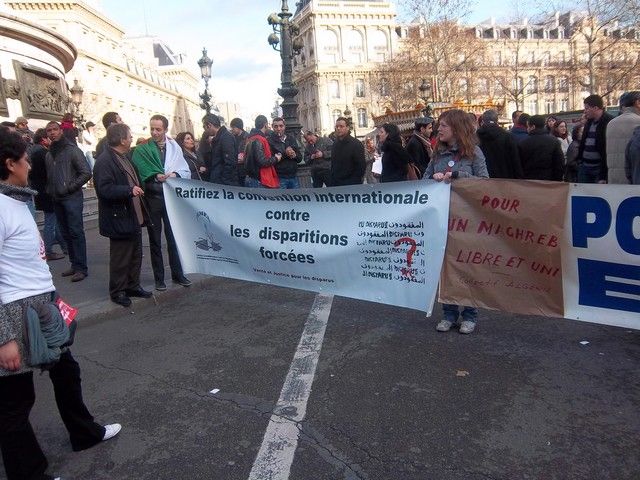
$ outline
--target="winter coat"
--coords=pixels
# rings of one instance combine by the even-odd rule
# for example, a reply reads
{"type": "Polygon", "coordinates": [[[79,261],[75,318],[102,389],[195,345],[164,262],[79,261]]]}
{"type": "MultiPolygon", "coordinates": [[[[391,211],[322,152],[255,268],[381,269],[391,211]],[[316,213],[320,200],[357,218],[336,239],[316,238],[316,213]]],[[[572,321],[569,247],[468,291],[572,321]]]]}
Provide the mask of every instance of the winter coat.
{"type": "Polygon", "coordinates": [[[330,178],[331,186],[352,185],[362,184],[366,166],[363,144],[358,140],[350,135],[342,139],[336,138],[331,151],[331,165],[330,178]]]}
{"type": "Polygon", "coordinates": [[[419,169],[422,175],[426,169],[428,165],[430,160],[430,156],[422,140],[414,133],[409,140],[406,145],[406,151],[411,157],[413,162],[419,169]]]}
{"type": "Polygon", "coordinates": [[[237,164],[237,153],[235,139],[232,133],[226,129],[226,127],[221,126],[212,142],[211,161],[211,167],[209,180],[214,183],[226,185],[238,185],[237,164]]]}
{"type": "Polygon", "coordinates": [[[562,181],[564,170],[564,156],[559,142],[556,137],[549,135],[545,128],[531,130],[528,138],[522,141],[519,145],[520,157],[525,179],[529,179],[562,181]]]}
{"type": "Polygon", "coordinates": [[[400,142],[395,142],[388,139],[382,143],[381,149],[383,153],[382,158],[382,171],[380,179],[381,183],[400,181],[407,181],[407,170],[409,163],[413,163],[413,158],[409,155],[400,142]]]}
{"type": "Polygon", "coordinates": [[[625,160],[625,174],[630,184],[640,185],[640,127],[636,127],[626,149],[625,160]]]}
{"type": "Polygon", "coordinates": [[[577,182],[577,176],[578,168],[577,157],[579,149],[579,140],[574,139],[569,146],[566,153],[566,161],[564,173],[564,181],[573,183],[577,182]]]}
{"type": "Polygon", "coordinates": [[[496,124],[488,124],[479,128],[477,132],[480,142],[479,146],[485,156],[487,168],[490,178],[498,178],[519,179],[523,178],[523,172],[518,149],[518,144],[512,135],[496,124]]]}
{"type": "MultiPolygon", "coordinates": [[[[600,155],[600,165],[599,180],[607,180],[608,171],[607,160],[606,135],[607,125],[614,118],[605,111],[597,123],[596,130],[596,148],[600,155]]],[[[579,148],[579,151],[577,159],[580,165],[583,161],[583,155],[586,139],[591,126],[593,124],[593,120],[588,120],[584,128],[579,148]]]]}
{"type": "Polygon", "coordinates": [[[613,184],[627,184],[628,180],[625,169],[625,155],[626,149],[636,127],[640,126],[640,115],[633,112],[628,111],[608,122],[606,130],[606,145],[608,172],[608,183],[613,184]]]}
{"type": "Polygon", "coordinates": [[[276,171],[279,177],[295,177],[297,173],[298,163],[303,160],[299,147],[294,137],[286,134],[284,142],[273,131],[267,137],[271,150],[272,154],[281,153],[282,157],[280,161],[275,165],[276,171]],[[296,156],[294,158],[290,158],[285,152],[287,147],[291,147],[295,152],[296,156]]]}
{"type": "Polygon", "coordinates": [[[510,131],[510,133],[516,142],[517,143],[519,143],[528,137],[528,132],[526,127],[522,126],[513,126],[510,131]]]}
{"type": "Polygon", "coordinates": [[[473,158],[460,157],[458,153],[458,148],[456,144],[447,149],[434,152],[434,155],[426,170],[423,178],[431,179],[435,173],[446,173],[450,168],[454,178],[471,178],[476,177],[489,178],[484,155],[478,145],[474,149],[473,158]],[[453,166],[449,167],[450,160],[454,162],[453,166]]]}
{"type": "Polygon", "coordinates": [[[59,141],[52,143],[50,148],[46,155],[45,159],[47,174],[47,179],[46,192],[55,200],[62,200],[80,191],[83,185],[91,179],[92,175],[84,154],[77,146],[71,143],[63,136],[59,141]]]}
{"type": "Polygon", "coordinates": [[[333,143],[330,138],[322,137],[318,137],[316,142],[313,144],[307,143],[304,153],[304,160],[306,164],[310,166],[312,171],[326,170],[330,170],[331,166],[331,152],[333,143]],[[317,152],[322,151],[323,156],[319,158],[311,158],[312,154],[317,152]]]}
{"type": "Polygon", "coordinates": [[[47,176],[45,159],[48,149],[39,144],[32,147],[29,154],[31,165],[31,169],[29,173],[30,186],[39,193],[35,198],[35,208],[44,212],[54,212],[54,203],[52,197],[46,193],[47,176]]]}
{"type": "MultiPolygon", "coordinates": [[[[139,234],[141,228],[134,210],[132,188],[129,183],[126,171],[122,166],[116,154],[111,148],[107,147],[97,158],[94,168],[94,185],[98,199],[99,217],[99,231],[101,235],[113,239],[125,239],[133,237],[139,234]]],[[[132,164],[132,170],[135,170],[132,164]]]]}

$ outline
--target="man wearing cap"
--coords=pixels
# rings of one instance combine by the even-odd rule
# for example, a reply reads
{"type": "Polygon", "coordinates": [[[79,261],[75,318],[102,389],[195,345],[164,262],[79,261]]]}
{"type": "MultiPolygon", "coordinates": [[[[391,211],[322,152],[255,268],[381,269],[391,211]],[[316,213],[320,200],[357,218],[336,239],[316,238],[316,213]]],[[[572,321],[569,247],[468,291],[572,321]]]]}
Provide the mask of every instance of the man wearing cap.
{"type": "Polygon", "coordinates": [[[623,94],[620,98],[620,115],[609,122],[606,129],[606,146],[608,169],[608,183],[615,184],[627,184],[629,183],[625,170],[625,151],[636,127],[640,126],[640,91],[630,91],[623,94]]]}
{"type": "Polygon", "coordinates": [[[415,165],[419,168],[421,175],[423,175],[432,156],[433,150],[430,141],[430,137],[432,133],[434,120],[432,117],[422,117],[415,120],[414,127],[414,131],[411,137],[407,143],[406,150],[412,158],[415,165]]]}
{"type": "Polygon", "coordinates": [[[33,139],[34,133],[28,127],[28,119],[21,116],[16,119],[15,124],[16,128],[16,132],[20,134],[23,140],[29,144],[33,144],[33,139]]]}
{"type": "Polygon", "coordinates": [[[246,170],[244,164],[245,147],[249,136],[247,132],[244,129],[243,119],[238,118],[233,118],[230,123],[231,133],[233,134],[235,142],[237,154],[237,164],[238,184],[243,187],[246,175],[246,170]]]}
{"type": "Polygon", "coordinates": [[[496,110],[486,110],[481,117],[481,127],[478,129],[477,134],[480,142],[479,146],[485,157],[486,163],[490,178],[502,178],[519,179],[523,178],[523,171],[519,154],[518,145],[511,134],[498,125],[498,114],[496,110]]]}

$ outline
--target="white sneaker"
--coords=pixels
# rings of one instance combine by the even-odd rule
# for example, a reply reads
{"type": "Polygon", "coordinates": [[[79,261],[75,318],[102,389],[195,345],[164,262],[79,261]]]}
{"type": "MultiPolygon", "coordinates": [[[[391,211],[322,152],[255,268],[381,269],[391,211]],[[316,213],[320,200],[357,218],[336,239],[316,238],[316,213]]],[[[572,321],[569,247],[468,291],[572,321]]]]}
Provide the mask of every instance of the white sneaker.
{"type": "Polygon", "coordinates": [[[444,319],[437,324],[436,329],[437,331],[442,332],[448,332],[451,328],[454,322],[444,319]]]}
{"type": "Polygon", "coordinates": [[[475,328],[475,322],[469,321],[462,321],[459,331],[462,334],[469,334],[473,332],[475,328]]]}
{"type": "Polygon", "coordinates": [[[104,428],[105,428],[105,432],[102,441],[105,441],[110,439],[117,435],[120,431],[122,427],[121,424],[115,423],[113,424],[105,425],[104,428]]]}

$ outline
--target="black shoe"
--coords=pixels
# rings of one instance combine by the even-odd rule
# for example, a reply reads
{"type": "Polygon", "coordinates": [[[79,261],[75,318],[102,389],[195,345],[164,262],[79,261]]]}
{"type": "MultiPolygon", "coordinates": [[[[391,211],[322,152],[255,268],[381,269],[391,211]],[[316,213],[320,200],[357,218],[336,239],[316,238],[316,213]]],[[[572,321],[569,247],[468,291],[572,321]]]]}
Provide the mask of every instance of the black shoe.
{"type": "Polygon", "coordinates": [[[149,298],[153,296],[152,292],[144,290],[141,286],[136,289],[127,289],[125,290],[125,294],[130,297],[147,298],[149,298]]]}
{"type": "Polygon", "coordinates": [[[124,307],[130,307],[132,303],[130,298],[124,293],[120,293],[114,297],[110,299],[115,303],[120,305],[124,307]]]}
{"type": "Polygon", "coordinates": [[[156,281],[155,284],[155,289],[159,291],[163,291],[167,290],[167,287],[164,281],[156,281]]]}
{"type": "Polygon", "coordinates": [[[171,278],[174,282],[179,284],[184,287],[188,287],[192,285],[192,282],[187,278],[183,275],[182,276],[171,278]]]}

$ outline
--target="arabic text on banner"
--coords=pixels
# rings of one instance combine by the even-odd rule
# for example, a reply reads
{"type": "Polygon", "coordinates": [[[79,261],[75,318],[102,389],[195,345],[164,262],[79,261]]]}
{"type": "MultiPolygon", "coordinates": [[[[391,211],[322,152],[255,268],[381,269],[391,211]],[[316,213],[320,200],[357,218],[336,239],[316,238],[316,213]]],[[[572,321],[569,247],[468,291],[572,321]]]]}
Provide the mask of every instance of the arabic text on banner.
{"type": "Polygon", "coordinates": [[[233,187],[183,179],[171,179],[165,186],[165,201],[184,271],[201,273],[333,294],[431,312],[436,292],[445,247],[450,191],[450,185],[431,182],[411,182],[318,189],[276,190],[233,187]]]}

